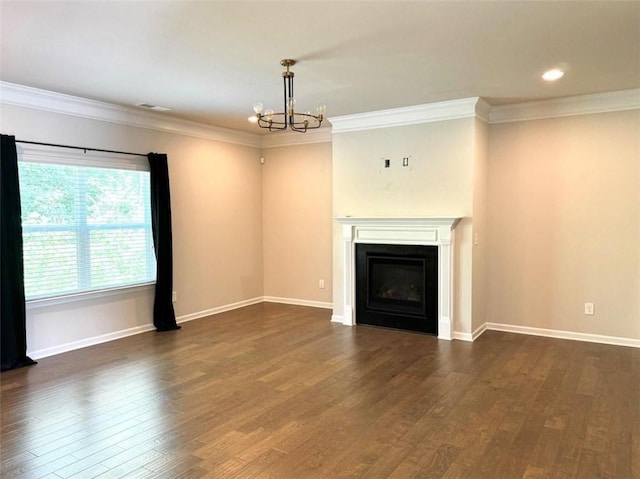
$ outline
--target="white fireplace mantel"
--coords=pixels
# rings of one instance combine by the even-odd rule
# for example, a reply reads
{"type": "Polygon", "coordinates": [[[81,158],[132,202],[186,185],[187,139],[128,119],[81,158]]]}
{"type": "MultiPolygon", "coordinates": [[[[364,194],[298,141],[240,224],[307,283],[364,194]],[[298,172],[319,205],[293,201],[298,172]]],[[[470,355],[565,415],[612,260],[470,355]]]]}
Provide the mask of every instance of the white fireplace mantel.
{"type": "Polygon", "coordinates": [[[343,281],[344,295],[343,314],[339,321],[346,325],[355,326],[355,243],[426,245],[438,245],[438,338],[451,340],[453,336],[452,297],[453,285],[452,266],[453,230],[461,218],[457,217],[349,217],[337,217],[336,220],[343,225],[343,281]]]}

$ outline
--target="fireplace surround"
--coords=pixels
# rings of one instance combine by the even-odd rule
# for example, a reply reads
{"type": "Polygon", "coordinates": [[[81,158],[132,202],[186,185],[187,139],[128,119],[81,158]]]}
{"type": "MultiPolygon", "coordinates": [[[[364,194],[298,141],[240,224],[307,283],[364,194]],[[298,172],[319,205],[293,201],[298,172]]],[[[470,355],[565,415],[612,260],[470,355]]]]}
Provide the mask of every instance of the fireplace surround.
{"type": "Polygon", "coordinates": [[[453,336],[452,300],[453,282],[452,270],[453,254],[454,228],[461,218],[455,217],[421,217],[399,218],[349,217],[337,217],[337,221],[342,224],[343,250],[343,316],[334,316],[333,320],[349,326],[356,325],[356,245],[360,243],[386,245],[414,245],[437,246],[437,294],[438,298],[437,325],[437,334],[439,339],[451,340],[453,336]]]}

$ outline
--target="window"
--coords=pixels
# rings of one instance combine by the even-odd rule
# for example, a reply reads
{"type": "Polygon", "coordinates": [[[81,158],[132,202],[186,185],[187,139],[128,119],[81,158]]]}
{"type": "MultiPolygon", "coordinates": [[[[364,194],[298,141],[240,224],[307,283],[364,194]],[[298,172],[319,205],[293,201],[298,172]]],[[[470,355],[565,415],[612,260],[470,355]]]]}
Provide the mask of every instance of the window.
{"type": "Polygon", "coordinates": [[[25,295],[27,300],[40,299],[154,282],[156,269],[150,218],[150,188],[147,158],[128,157],[61,149],[29,146],[19,148],[19,172],[24,250],[25,295]]]}

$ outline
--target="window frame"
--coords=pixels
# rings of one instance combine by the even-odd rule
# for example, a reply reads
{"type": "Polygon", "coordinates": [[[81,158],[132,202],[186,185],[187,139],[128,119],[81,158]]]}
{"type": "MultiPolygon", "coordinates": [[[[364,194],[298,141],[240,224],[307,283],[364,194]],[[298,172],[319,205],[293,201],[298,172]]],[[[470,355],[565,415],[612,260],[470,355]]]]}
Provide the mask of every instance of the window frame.
{"type": "MultiPolygon", "coordinates": [[[[69,166],[108,168],[109,169],[150,172],[147,157],[138,157],[116,153],[106,153],[87,150],[79,150],[56,147],[45,145],[17,144],[18,162],[26,162],[44,164],[53,164],[69,166]]],[[[33,298],[26,300],[27,309],[42,307],[79,301],[84,301],[116,295],[130,294],[135,292],[154,289],[156,280],[144,281],[128,284],[103,287],[33,298]]],[[[134,228],[135,224],[93,225],[85,221],[79,225],[22,225],[23,234],[27,232],[42,231],[77,231],[81,228],[85,230],[84,238],[88,238],[91,231],[134,228]]],[[[152,262],[147,261],[148,274],[151,270],[156,277],[155,256],[151,227],[147,232],[147,241],[150,246],[147,250],[146,255],[148,260],[154,257],[152,262]]],[[[87,285],[86,279],[78,270],[78,283],[87,285]]],[[[149,218],[149,225],[151,226],[150,210],[150,202],[145,207],[145,213],[149,218]]],[[[76,244],[80,249],[85,241],[79,240],[76,244]]],[[[74,203],[74,208],[80,206],[74,203]]],[[[82,217],[86,220],[86,215],[82,217]]]]}

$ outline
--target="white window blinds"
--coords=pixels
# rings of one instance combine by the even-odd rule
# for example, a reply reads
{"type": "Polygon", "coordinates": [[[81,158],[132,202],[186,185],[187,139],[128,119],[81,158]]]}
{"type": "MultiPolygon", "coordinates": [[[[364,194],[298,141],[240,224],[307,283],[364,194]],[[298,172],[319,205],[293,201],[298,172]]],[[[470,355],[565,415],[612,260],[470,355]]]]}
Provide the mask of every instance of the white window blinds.
{"type": "Polygon", "coordinates": [[[84,153],[73,150],[29,146],[19,148],[19,171],[24,251],[25,295],[27,300],[46,298],[154,282],[156,269],[151,229],[149,172],[147,158],[95,153],[84,153]]]}

